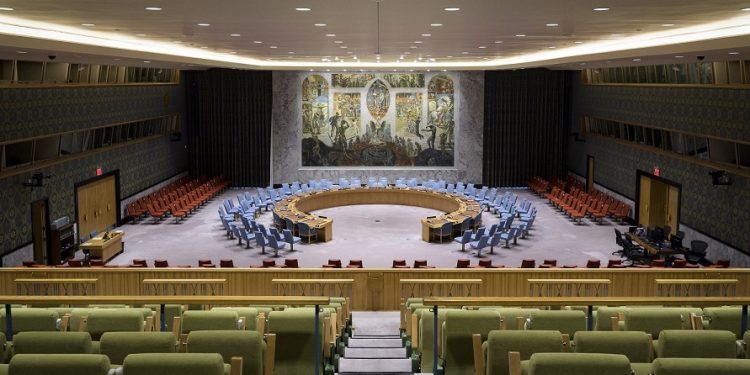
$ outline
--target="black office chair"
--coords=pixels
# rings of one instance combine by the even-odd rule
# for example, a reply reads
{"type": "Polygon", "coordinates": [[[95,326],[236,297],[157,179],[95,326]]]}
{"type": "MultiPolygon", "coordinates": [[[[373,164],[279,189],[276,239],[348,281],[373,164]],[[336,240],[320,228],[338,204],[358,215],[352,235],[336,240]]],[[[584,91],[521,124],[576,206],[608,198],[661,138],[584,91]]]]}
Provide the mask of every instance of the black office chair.
{"type": "Polygon", "coordinates": [[[687,261],[693,264],[699,263],[705,258],[707,250],[708,245],[705,241],[697,240],[691,240],[691,246],[685,257],[687,261]]]}

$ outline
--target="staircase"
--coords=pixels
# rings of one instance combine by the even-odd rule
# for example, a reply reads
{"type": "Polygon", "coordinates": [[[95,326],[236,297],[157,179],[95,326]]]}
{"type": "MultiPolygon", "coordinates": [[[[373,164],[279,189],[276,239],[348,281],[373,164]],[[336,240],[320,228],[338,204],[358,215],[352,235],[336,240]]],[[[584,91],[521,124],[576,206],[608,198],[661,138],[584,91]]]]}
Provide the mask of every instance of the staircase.
{"type": "Polygon", "coordinates": [[[373,375],[377,374],[412,375],[411,359],[407,357],[407,353],[399,334],[400,317],[398,312],[352,312],[353,331],[345,350],[345,355],[339,360],[339,375],[373,375]]]}

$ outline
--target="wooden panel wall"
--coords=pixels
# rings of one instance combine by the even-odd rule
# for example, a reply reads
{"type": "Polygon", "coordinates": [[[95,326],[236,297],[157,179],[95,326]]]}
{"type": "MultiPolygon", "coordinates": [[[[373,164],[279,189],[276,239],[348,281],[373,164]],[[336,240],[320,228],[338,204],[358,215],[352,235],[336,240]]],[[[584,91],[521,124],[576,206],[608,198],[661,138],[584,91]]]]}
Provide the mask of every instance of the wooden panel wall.
{"type": "Polygon", "coordinates": [[[750,296],[750,269],[660,269],[473,269],[469,271],[456,269],[341,269],[337,270],[307,269],[189,269],[171,268],[167,269],[91,268],[8,268],[0,270],[0,295],[16,295],[14,280],[18,278],[98,278],[97,295],[142,295],[141,280],[148,278],[224,278],[228,281],[225,290],[226,295],[265,296],[273,294],[272,278],[331,278],[354,278],[354,293],[353,309],[358,310],[398,310],[400,298],[399,279],[475,278],[483,280],[482,296],[528,296],[529,290],[527,279],[544,278],[608,279],[612,281],[610,296],[656,296],[655,279],[738,279],[737,296],[750,296]]]}
{"type": "Polygon", "coordinates": [[[78,187],[77,191],[78,209],[78,228],[79,236],[84,236],[88,237],[91,231],[101,232],[108,228],[117,224],[117,212],[119,205],[116,200],[116,177],[112,175],[78,187]]]}

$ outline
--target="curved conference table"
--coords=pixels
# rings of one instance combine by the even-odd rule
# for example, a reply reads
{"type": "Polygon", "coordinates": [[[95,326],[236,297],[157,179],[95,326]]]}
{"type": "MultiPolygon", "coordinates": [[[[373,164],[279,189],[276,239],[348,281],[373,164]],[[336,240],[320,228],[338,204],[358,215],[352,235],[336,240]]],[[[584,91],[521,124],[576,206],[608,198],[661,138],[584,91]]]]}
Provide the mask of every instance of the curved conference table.
{"type": "Polygon", "coordinates": [[[413,206],[433,209],[446,212],[442,215],[429,217],[422,219],[422,239],[429,242],[431,229],[436,229],[449,222],[460,226],[465,219],[477,217],[481,212],[480,204],[472,199],[448,193],[441,193],[423,189],[399,188],[389,187],[387,188],[356,188],[340,189],[308,193],[287,197],[276,203],[274,211],[282,220],[289,219],[295,224],[303,222],[318,230],[319,234],[318,239],[325,242],[332,240],[332,218],[311,214],[312,211],[333,207],[367,204],[388,204],[413,206]]]}

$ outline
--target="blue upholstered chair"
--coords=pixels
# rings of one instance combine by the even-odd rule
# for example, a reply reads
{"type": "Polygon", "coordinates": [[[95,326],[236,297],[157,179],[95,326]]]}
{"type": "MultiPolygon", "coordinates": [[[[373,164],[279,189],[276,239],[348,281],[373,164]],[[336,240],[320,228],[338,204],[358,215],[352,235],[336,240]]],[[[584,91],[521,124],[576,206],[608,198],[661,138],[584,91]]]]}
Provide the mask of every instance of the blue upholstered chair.
{"type": "Polygon", "coordinates": [[[242,244],[242,240],[245,240],[246,246],[246,248],[250,248],[250,241],[255,237],[253,233],[246,230],[246,228],[239,227],[235,227],[236,231],[235,233],[238,237],[240,246],[242,244]]]}
{"type": "Polygon", "coordinates": [[[472,232],[468,230],[464,232],[462,236],[454,239],[453,241],[461,244],[462,246],[461,251],[465,251],[465,244],[470,243],[472,240],[472,232]]]}
{"type": "Polygon", "coordinates": [[[505,241],[505,247],[508,248],[509,246],[509,241],[512,240],[516,243],[516,240],[519,234],[519,229],[515,227],[511,227],[507,232],[500,233],[500,239],[505,241]]]}
{"type": "Polygon", "coordinates": [[[487,231],[487,235],[492,236],[497,232],[500,223],[494,223],[496,224],[492,224],[488,232],[487,231]]]}
{"type": "Polygon", "coordinates": [[[491,249],[489,253],[494,254],[494,247],[499,245],[501,238],[500,236],[501,232],[497,232],[492,235],[491,234],[491,238],[488,243],[491,249]]]}
{"type": "Polygon", "coordinates": [[[483,236],[485,235],[485,231],[486,229],[485,227],[481,227],[476,230],[472,237],[472,242],[477,241],[483,236]]]}
{"type": "Polygon", "coordinates": [[[270,233],[265,227],[262,223],[258,223],[256,222],[258,228],[258,232],[259,231],[265,235],[265,236],[269,236],[270,234],[270,233]]]}
{"type": "Polygon", "coordinates": [[[476,249],[477,251],[476,256],[478,257],[482,257],[481,250],[489,246],[489,240],[492,238],[489,236],[483,236],[477,241],[472,241],[470,244],[471,248],[476,249]]]}
{"type": "Polygon", "coordinates": [[[274,249],[274,257],[278,257],[278,250],[284,249],[286,247],[286,243],[278,241],[275,236],[272,235],[267,237],[266,238],[269,247],[270,247],[274,249]]]}
{"type": "Polygon", "coordinates": [[[273,228],[269,228],[269,231],[270,237],[274,237],[277,241],[284,241],[284,239],[277,229],[272,227],[273,228]]]}
{"type": "Polygon", "coordinates": [[[432,230],[432,233],[434,236],[439,238],[440,243],[443,243],[443,239],[447,236],[450,240],[453,236],[453,223],[451,222],[447,222],[440,227],[432,230]]]}
{"type": "Polygon", "coordinates": [[[265,254],[265,247],[268,245],[266,239],[265,235],[261,232],[260,233],[259,231],[254,233],[255,238],[257,246],[261,247],[262,251],[261,250],[262,254],[265,254]]]}
{"type": "Polygon", "coordinates": [[[317,229],[311,227],[307,224],[303,222],[298,222],[297,225],[299,236],[302,238],[306,238],[308,239],[308,243],[311,243],[314,236],[317,241],[317,229]]]}
{"type": "Polygon", "coordinates": [[[292,231],[292,234],[296,234],[297,233],[297,229],[293,221],[289,218],[284,218],[285,225],[285,229],[292,231]]]}
{"type": "Polygon", "coordinates": [[[284,242],[288,243],[290,246],[290,251],[294,251],[293,246],[296,242],[297,243],[301,242],[301,238],[293,236],[292,232],[288,229],[284,229],[282,233],[283,233],[284,242]]]}

